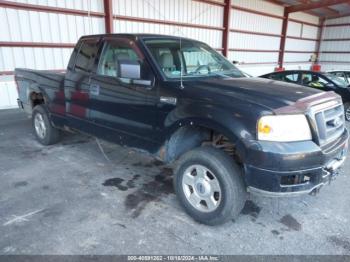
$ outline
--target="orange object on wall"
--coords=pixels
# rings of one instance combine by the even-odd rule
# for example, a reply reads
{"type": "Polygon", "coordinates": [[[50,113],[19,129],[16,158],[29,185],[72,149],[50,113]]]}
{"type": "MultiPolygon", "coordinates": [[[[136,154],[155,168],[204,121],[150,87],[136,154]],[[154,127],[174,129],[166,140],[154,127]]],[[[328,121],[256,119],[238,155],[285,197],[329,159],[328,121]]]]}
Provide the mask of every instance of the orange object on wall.
{"type": "Polygon", "coordinates": [[[314,71],[318,72],[321,71],[321,65],[317,64],[315,64],[311,66],[311,70],[314,71]]]}
{"type": "Polygon", "coordinates": [[[280,72],[285,70],[285,68],[283,67],[276,67],[275,70],[275,72],[280,72]]]}

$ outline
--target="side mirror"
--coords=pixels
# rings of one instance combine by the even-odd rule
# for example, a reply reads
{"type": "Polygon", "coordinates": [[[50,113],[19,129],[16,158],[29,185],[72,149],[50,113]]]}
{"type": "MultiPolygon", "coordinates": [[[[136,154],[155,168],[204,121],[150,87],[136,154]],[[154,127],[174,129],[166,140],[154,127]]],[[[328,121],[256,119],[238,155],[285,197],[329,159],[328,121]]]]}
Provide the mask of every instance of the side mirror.
{"type": "Polygon", "coordinates": [[[233,60],[232,63],[232,64],[237,65],[235,64],[239,64],[239,61],[237,61],[233,60]]]}
{"type": "Polygon", "coordinates": [[[140,79],[141,75],[141,67],[138,61],[129,60],[123,59],[124,60],[119,60],[118,67],[119,76],[117,76],[121,78],[136,79],[140,79]]]}
{"type": "Polygon", "coordinates": [[[118,66],[119,78],[123,83],[129,84],[133,84],[137,85],[146,86],[148,87],[152,85],[152,81],[150,80],[145,80],[141,79],[141,66],[139,62],[134,60],[122,59],[124,60],[119,60],[118,66]]]}

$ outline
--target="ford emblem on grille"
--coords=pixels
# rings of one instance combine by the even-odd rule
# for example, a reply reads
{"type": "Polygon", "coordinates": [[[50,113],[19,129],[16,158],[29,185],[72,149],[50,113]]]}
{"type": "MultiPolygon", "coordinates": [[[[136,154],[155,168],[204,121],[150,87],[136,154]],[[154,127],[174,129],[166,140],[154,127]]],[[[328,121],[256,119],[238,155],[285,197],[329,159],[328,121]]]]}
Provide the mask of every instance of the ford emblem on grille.
{"type": "Polygon", "coordinates": [[[331,121],[329,121],[329,125],[331,125],[333,127],[337,127],[341,125],[342,123],[342,122],[341,118],[337,118],[331,121]]]}

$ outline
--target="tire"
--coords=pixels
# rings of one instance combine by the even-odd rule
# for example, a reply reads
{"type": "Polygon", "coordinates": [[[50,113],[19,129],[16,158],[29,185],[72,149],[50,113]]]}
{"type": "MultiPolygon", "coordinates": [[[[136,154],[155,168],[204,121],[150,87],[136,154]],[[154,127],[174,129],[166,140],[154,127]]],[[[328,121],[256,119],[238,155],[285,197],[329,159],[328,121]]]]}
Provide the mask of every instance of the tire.
{"type": "Polygon", "coordinates": [[[223,151],[215,148],[206,146],[198,148],[188,152],[181,157],[176,168],[174,178],[174,185],[176,194],[179,201],[189,215],[198,222],[209,225],[218,225],[237,218],[244,206],[246,199],[246,189],[242,177],[241,171],[237,164],[223,151]],[[202,177],[203,171],[204,169],[204,180],[202,177]]]}
{"type": "Polygon", "coordinates": [[[350,121],[350,102],[348,102],[344,104],[345,118],[347,121],[350,121]]]}
{"type": "Polygon", "coordinates": [[[32,114],[32,123],[34,131],[36,138],[41,144],[46,145],[50,145],[54,144],[58,142],[60,138],[60,130],[57,129],[53,127],[49,119],[48,113],[44,106],[42,105],[38,105],[34,107],[32,114]]]}

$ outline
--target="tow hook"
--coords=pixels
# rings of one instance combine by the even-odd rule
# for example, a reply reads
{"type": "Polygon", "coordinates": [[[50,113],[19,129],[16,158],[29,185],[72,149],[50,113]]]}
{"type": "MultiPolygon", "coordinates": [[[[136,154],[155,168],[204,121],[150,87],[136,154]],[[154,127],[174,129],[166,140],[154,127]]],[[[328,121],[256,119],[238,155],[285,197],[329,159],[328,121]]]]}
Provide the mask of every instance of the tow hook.
{"type": "Polygon", "coordinates": [[[319,193],[322,186],[321,186],[319,187],[318,187],[313,190],[309,193],[309,195],[314,196],[315,196],[319,193]]]}
{"type": "Polygon", "coordinates": [[[323,174],[324,182],[325,183],[327,182],[326,179],[328,178],[328,184],[330,185],[332,181],[334,181],[338,175],[339,174],[339,170],[338,169],[334,170],[330,169],[326,169],[324,170],[326,174],[324,176],[323,174]]]}

